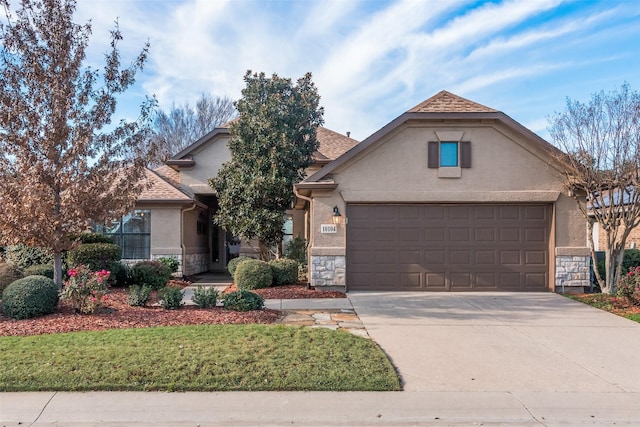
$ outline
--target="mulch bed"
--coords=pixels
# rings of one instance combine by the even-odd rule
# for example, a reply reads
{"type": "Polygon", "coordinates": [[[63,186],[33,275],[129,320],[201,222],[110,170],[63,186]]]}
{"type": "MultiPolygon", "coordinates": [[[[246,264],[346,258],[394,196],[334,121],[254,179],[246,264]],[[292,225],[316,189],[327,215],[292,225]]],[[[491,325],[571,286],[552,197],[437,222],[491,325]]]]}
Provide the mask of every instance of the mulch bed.
{"type": "MultiPolygon", "coordinates": [[[[334,291],[325,291],[309,289],[305,285],[299,284],[295,285],[280,286],[269,288],[253,290],[252,292],[256,293],[267,299],[297,299],[320,298],[346,298],[345,293],[334,291]]],[[[235,285],[231,285],[223,292],[227,293],[238,290],[235,285]]]]}
{"type": "Polygon", "coordinates": [[[194,306],[185,306],[178,310],[166,310],[158,306],[144,307],[132,307],[127,304],[127,295],[125,289],[113,289],[108,295],[105,304],[98,313],[90,315],[77,314],[65,302],[60,302],[56,313],[32,319],[20,320],[11,319],[0,313],[0,336],[22,336],[81,331],[96,331],[112,329],[152,327],[157,326],[171,326],[217,324],[247,324],[254,323],[267,324],[275,322],[281,315],[280,311],[266,310],[243,312],[239,312],[228,310],[218,307],[211,309],[201,309],[194,306]]]}
{"type": "Polygon", "coordinates": [[[601,309],[615,314],[621,316],[636,314],[640,315],[640,306],[633,304],[627,297],[620,297],[604,294],[596,293],[594,294],[582,294],[572,295],[576,298],[579,299],[588,304],[596,306],[601,309]]]}
{"type": "MultiPolygon", "coordinates": [[[[20,320],[11,319],[0,312],[0,336],[24,336],[81,331],[96,331],[112,329],[213,324],[270,324],[282,317],[279,311],[266,309],[257,311],[239,312],[228,310],[218,307],[211,309],[201,309],[194,306],[185,306],[178,310],[166,310],[158,306],[150,306],[155,302],[153,296],[148,307],[132,307],[127,304],[127,290],[114,287],[107,296],[104,306],[97,313],[90,315],[77,314],[71,307],[61,301],[56,312],[52,314],[32,319],[20,320]]],[[[326,298],[346,298],[342,292],[319,291],[307,289],[305,285],[293,285],[258,290],[254,291],[267,299],[326,298]]],[[[173,282],[172,285],[183,287],[191,284],[187,282],[173,282]]],[[[226,292],[234,291],[234,286],[227,288],[226,292]]]]}

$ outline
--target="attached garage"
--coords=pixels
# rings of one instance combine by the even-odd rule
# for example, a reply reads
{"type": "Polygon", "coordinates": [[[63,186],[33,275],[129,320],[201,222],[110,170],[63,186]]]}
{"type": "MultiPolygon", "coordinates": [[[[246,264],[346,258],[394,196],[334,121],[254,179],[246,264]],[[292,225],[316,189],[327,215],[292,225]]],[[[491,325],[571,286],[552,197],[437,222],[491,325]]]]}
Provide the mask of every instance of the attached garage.
{"type": "Polygon", "coordinates": [[[348,216],[346,265],[348,290],[491,291],[546,291],[549,287],[549,247],[551,206],[533,204],[511,205],[459,204],[349,204],[346,211],[348,216]]]}
{"type": "Polygon", "coordinates": [[[316,288],[348,291],[471,291],[582,292],[589,284],[590,259],[586,236],[586,221],[564,183],[567,166],[560,151],[504,113],[447,92],[442,91],[399,116],[353,148],[295,186],[298,209],[306,209],[310,284],[316,288]]]}

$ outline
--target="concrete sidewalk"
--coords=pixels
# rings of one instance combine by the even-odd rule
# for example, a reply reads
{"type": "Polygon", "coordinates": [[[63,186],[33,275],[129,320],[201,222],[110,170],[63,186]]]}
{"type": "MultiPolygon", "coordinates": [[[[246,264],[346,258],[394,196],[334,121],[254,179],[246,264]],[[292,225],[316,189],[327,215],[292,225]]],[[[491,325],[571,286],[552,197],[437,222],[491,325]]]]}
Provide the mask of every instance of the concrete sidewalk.
{"type": "Polygon", "coordinates": [[[217,393],[132,393],[92,392],[88,393],[0,393],[0,423],[3,427],[26,426],[44,427],[139,426],[205,427],[210,426],[454,426],[610,426],[640,426],[640,393],[468,392],[347,392],[343,393],[321,392],[239,392],[217,393]]]}

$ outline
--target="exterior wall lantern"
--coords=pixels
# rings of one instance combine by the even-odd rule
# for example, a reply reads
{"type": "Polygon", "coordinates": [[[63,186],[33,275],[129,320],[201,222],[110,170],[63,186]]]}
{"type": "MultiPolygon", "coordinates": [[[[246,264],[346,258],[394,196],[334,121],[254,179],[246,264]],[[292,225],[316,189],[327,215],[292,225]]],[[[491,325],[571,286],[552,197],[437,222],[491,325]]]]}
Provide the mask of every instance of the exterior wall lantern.
{"type": "Polygon", "coordinates": [[[333,210],[333,214],[332,218],[333,220],[333,224],[338,225],[342,223],[342,216],[337,206],[334,206],[333,210]]]}

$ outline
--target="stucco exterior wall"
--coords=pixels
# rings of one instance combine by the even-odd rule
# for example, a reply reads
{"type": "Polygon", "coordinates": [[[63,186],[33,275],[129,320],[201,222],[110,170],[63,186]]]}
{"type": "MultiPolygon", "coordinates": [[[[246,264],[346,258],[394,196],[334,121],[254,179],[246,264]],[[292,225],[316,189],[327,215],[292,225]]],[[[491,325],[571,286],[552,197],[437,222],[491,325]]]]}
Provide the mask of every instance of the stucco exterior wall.
{"type": "MultiPolygon", "coordinates": [[[[348,225],[348,203],[526,203],[548,203],[554,205],[550,254],[555,258],[556,248],[581,248],[575,256],[581,256],[586,244],[586,223],[572,198],[565,194],[561,176],[548,153],[501,124],[475,122],[455,125],[434,124],[414,124],[399,128],[335,170],[331,176],[339,187],[333,191],[317,191],[313,193],[312,214],[312,246],[310,252],[310,262],[321,262],[313,256],[345,256],[345,238],[348,225]],[[438,140],[436,133],[464,134],[460,140],[471,141],[472,159],[471,169],[461,169],[460,178],[438,178],[438,169],[427,168],[428,142],[438,140]],[[339,226],[336,234],[320,233],[321,224],[330,223],[334,205],[346,216],[347,224],[339,226]]],[[[550,281],[557,286],[561,278],[555,276],[556,258],[550,259],[551,271],[550,281]]],[[[571,250],[567,249],[562,256],[571,256],[571,250]]]]}
{"type": "Polygon", "coordinates": [[[213,190],[208,183],[209,179],[216,176],[223,163],[229,161],[231,157],[228,145],[229,137],[225,135],[221,135],[216,140],[211,143],[204,145],[200,150],[193,153],[196,163],[193,167],[187,168],[181,168],[181,185],[188,187],[196,194],[213,194],[213,190]]]}
{"type": "Polygon", "coordinates": [[[180,215],[181,209],[178,207],[166,207],[156,206],[150,208],[151,212],[151,241],[150,254],[152,261],[162,257],[176,257],[181,263],[177,274],[180,275],[184,274],[182,255],[182,250],[180,242],[180,215]]]}

